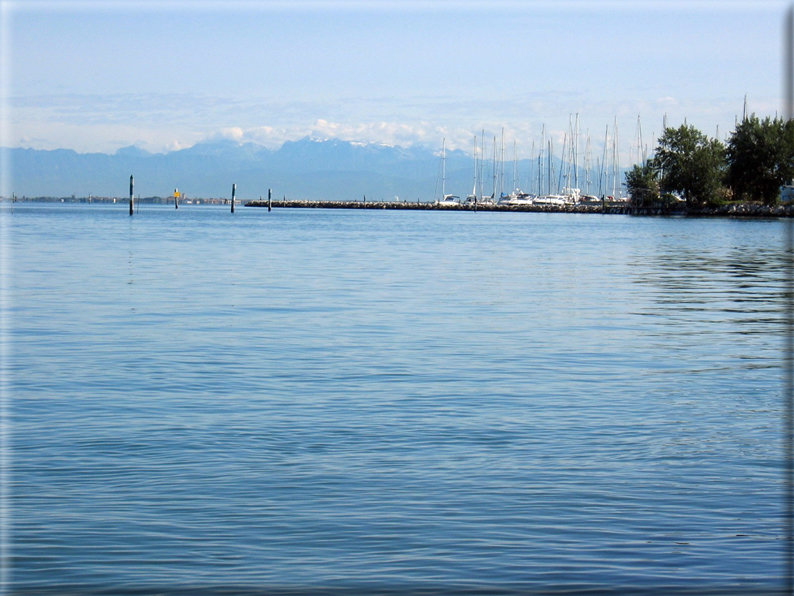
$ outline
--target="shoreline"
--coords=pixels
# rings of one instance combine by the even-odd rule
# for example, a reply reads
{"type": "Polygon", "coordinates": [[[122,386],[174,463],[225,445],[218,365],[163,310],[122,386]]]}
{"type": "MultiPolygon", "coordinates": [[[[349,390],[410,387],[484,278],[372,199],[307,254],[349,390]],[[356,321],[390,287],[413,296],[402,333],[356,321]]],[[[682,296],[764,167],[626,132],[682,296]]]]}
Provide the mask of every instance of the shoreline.
{"type": "MultiPolygon", "coordinates": [[[[371,201],[287,200],[271,201],[272,208],[347,209],[379,209],[402,210],[457,211],[601,214],[651,216],[708,217],[787,218],[794,217],[794,202],[772,206],[754,203],[737,203],[718,206],[687,209],[686,204],[678,204],[674,209],[658,205],[639,208],[627,202],[618,202],[552,205],[515,205],[479,204],[475,207],[470,204],[440,205],[428,202],[371,201]]],[[[90,199],[83,198],[25,197],[12,201],[3,197],[0,204],[28,203],[111,204],[125,205],[130,201],[125,198],[94,197],[90,199]]],[[[192,198],[180,203],[180,207],[196,205],[230,206],[230,199],[218,198],[192,198]]],[[[140,205],[173,205],[173,197],[148,197],[135,200],[140,205]]],[[[247,207],[268,208],[267,200],[244,201],[237,198],[234,204],[247,207]]]]}
{"type": "MultiPolygon", "coordinates": [[[[564,213],[642,215],[705,217],[739,216],[744,217],[794,217],[794,204],[769,206],[757,204],[737,204],[689,209],[684,206],[677,209],[668,209],[661,207],[636,207],[628,203],[553,205],[505,205],[483,204],[475,206],[470,204],[450,205],[440,205],[433,203],[401,202],[322,201],[302,200],[279,200],[270,202],[272,208],[364,209],[459,211],[518,212],[543,213],[564,213]]],[[[244,207],[268,208],[268,202],[256,200],[244,203],[244,207]]]]}

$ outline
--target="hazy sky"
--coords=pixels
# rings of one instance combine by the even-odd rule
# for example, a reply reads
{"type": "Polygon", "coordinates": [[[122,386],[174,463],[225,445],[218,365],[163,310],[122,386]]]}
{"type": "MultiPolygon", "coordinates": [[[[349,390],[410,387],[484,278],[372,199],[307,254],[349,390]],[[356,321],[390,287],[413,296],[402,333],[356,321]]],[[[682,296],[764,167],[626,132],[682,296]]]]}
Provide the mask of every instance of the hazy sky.
{"type": "Polygon", "coordinates": [[[226,137],[278,147],[283,141],[308,135],[399,144],[449,145],[469,151],[474,133],[498,134],[503,126],[510,146],[514,138],[526,158],[544,123],[559,144],[572,114],[579,114],[582,134],[589,130],[595,147],[603,142],[604,130],[617,116],[623,153],[629,151],[640,114],[645,144],[660,132],[664,112],[671,126],[687,121],[710,135],[729,133],[747,95],[750,111],[769,116],[781,109],[782,38],[785,1],[715,2],[632,1],[520,2],[267,2],[146,2],[2,1],[3,146],[40,148],[70,148],[82,152],[109,152],[132,144],[157,152],[190,146],[205,139],[226,137]]]}

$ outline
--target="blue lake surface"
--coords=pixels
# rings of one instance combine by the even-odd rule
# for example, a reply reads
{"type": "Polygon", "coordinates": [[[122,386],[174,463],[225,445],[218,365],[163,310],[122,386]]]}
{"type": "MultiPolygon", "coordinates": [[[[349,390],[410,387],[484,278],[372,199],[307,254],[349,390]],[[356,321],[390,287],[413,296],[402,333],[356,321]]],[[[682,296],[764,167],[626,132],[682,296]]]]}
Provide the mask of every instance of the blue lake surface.
{"type": "Polygon", "coordinates": [[[125,205],[19,204],[2,206],[7,277],[10,438],[10,587],[12,593],[143,590],[152,593],[230,589],[357,592],[498,590],[571,592],[694,589],[709,592],[769,593],[783,586],[783,457],[784,221],[776,220],[641,218],[618,215],[266,209],[145,205],[131,218],[125,205]]]}

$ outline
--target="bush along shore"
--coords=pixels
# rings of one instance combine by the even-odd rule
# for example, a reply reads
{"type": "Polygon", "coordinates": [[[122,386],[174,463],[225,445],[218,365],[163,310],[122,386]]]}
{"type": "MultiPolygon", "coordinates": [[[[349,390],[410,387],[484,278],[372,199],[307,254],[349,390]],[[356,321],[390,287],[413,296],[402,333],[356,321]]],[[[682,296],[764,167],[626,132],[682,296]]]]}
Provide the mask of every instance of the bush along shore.
{"type": "MultiPolygon", "coordinates": [[[[794,205],[768,205],[756,203],[727,204],[715,206],[688,206],[684,203],[670,206],[654,205],[637,205],[631,202],[586,203],[559,205],[511,205],[489,204],[467,204],[441,205],[436,203],[404,202],[390,201],[386,202],[293,200],[271,201],[271,208],[371,209],[455,211],[525,212],[611,214],[699,216],[790,217],[794,217],[794,205]]],[[[245,207],[268,207],[268,201],[256,201],[246,202],[245,207]]]]}

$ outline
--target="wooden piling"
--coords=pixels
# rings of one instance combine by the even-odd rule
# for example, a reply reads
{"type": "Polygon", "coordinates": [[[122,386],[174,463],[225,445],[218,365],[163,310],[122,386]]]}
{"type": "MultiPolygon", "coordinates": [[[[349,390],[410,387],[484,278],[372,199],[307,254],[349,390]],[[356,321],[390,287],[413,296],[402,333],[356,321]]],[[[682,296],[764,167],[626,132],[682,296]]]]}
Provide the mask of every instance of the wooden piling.
{"type": "Polygon", "coordinates": [[[234,213],[234,206],[236,194],[236,184],[232,184],[231,208],[231,213],[234,213]]]}
{"type": "Polygon", "coordinates": [[[272,189],[268,189],[268,212],[272,211],[271,210],[271,201],[272,189]]]}
{"type": "Polygon", "coordinates": [[[134,178],[132,174],[130,177],[130,186],[129,188],[130,192],[129,213],[130,217],[134,215],[134,178]]]}

